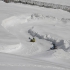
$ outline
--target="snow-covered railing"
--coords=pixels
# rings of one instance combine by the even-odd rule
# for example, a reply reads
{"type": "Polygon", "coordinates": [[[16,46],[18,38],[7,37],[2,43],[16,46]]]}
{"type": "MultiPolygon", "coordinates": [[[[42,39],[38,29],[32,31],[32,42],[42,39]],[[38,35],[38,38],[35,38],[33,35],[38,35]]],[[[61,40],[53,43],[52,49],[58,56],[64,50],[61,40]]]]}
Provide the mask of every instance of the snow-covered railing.
{"type": "Polygon", "coordinates": [[[33,0],[4,0],[4,2],[8,2],[6,3],[11,2],[20,3],[33,5],[39,6],[43,7],[56,9],[60,9],[70,12],[70,6],[63,5],[50,3],[37,1],[33,0]]]}

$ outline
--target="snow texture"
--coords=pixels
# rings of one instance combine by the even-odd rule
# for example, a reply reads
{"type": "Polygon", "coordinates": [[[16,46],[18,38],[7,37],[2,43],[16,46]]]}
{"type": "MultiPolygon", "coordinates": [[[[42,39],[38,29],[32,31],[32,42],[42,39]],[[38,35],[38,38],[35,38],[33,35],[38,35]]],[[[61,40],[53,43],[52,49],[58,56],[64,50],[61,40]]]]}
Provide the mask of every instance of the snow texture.
{"type": "Polygon", "coordinates": [[[0,68],[3,70],[5,70],[5,67],[8,70],[7,67],[10,69],[14,68],[13,69],[13,70],[16,69],[32,70],[37,69],[44,70],[48,69],[46,70],[70,70],[70,63],[69,65],[70,59],[70,27],[70,16],[69,12],[64,11],[60,10],[58,10],[43,8],[35,6],[26,5],[18,4],[11,3],[7,4],[1,1],[0,3],[0,7],[3,7],[1,8],[0,9],[1,11],[0,16],[1,14],[0,19],[1,24],[0,27],[0,59],[0,68]],[[51,48],[49,47],[53,47],[52,43],[55,43],[58,49],[49,51],[47,51],[51,48]],[[37,40],[34,43],[30,42],[29,37],[32,38],[34,37],[37,40]],[[24,57],[29,57],[31,58],[26,58],[24,57]],[[31,57],[33,58],[32,60],[31,57]],[[6,53],[8,54],[5,54],[6,53]],[[38,60],[35,60],[36,59],[38,60]]]}

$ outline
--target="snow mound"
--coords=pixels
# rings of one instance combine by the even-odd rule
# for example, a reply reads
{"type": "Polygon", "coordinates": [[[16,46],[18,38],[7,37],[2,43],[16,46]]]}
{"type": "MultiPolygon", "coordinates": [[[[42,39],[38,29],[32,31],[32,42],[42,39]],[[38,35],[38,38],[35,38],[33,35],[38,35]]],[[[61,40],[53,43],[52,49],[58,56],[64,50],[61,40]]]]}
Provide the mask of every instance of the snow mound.
{"type": "Polygon", "coordinates": [[[59,22],[60,23],[64,23],[62,24],[67,23],[69,23],[70,22],[70,18],[60,18],[59,20],[59,18],[47,15],[48,16],[36,13],[32,14],[31,15],[31,19],[39,19],[37,20],[42,19],[42,20],[45,19],[48,21],[51,21],[51,19],[53,23],[53,21],[57,23],[59,22]]]}
{"type": "MultiPolygon", "coordinates": [[[[39,37],[37,38],[42,39],[52,42],[50,43],[55,43],[57,47],[64,50],[65,51],[66,51],[70,48],[69,41],[62,39],[61,39],[57,36],[59,38],[57,38],[50,33],[48,35],[47,31],[46,34],[44,34],[40,33],[40,29],[39,31],[37,27],[33,27],[27,31],[29,32],[27,33],[31,33],[29,34],[34,37],[39,37]],[[36,29],[37,29],[37,30],[36,31],[36,29]]],[[[41,29],[41,31],[42,31],[42,30],[41,29]]]]}
{"type": "Polygon", "coordinates": [[[43,19],[44,18],[45,20],[46,16],[36,13],[33,14],[31,14],[31,19],[43,19]]]}

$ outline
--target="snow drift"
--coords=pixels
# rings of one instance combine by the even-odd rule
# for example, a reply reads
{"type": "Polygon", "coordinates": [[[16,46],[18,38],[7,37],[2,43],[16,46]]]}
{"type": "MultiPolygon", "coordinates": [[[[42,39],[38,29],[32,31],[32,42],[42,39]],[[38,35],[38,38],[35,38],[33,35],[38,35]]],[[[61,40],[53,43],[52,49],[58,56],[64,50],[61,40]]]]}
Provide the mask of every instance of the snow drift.
{"type": "Polygon", "coordinates": [[[40,33],[42,32],[42,29],[41,32],[40,31],[38,28],[40,27],[32,27],[32,28],[27,31],[31,34],[29,35],[32,35],[34,37],[39,37],[37,38],[42,39],[52,42],[50,43],[55,43],[57,47],[66,51],[69,50],[69,49],[70,48],[69,41],[62,39],[61,38],[57,36],[57,38],[50,33],[48,35],[47,31],[46,34],[44,34],[40,33]],[[36,29],[37,29],[37,30],[36,31],[36,29]]]}

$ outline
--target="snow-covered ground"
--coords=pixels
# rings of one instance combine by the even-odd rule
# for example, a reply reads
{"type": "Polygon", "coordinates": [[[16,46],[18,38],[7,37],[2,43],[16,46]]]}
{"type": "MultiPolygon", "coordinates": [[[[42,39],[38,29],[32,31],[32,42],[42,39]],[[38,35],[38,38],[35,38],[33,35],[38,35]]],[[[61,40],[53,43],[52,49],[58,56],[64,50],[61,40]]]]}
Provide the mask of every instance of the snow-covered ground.
{"type": "Polygon", "coordinates": [[[5,2],[0,1],[0,33],[0,58],[0,67],[2,70],[9,69],[14,69],[20,70],[18,69],[31,70],[47,70],[45,69],[52,70],[69,70],[70,68],[70,13],[62,10],[52,9],[34,6],[27,5],[21,4],[7,3],[3,3],[5,2]],[[53,45],[52,46],[53,41],[55,43],[58,49],[54,50],[49,50],[53,45]],[[37,42],[31,43],[33,42],[29,42],[29,37],[31,38],[35,37],[36,41],[37,42]]]}

